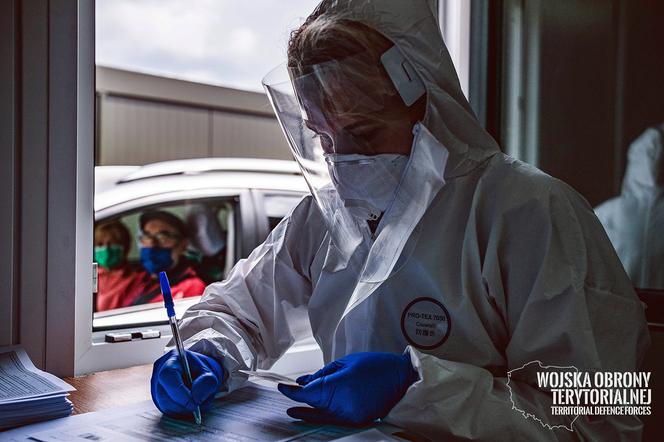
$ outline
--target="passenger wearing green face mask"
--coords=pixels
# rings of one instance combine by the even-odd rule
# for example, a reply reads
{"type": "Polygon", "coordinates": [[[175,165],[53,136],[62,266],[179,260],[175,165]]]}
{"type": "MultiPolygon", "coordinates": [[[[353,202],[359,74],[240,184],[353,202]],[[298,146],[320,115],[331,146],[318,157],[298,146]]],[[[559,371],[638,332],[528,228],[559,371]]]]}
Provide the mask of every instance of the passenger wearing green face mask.
{"type": "Polygon", "coordinates": [[[125,252],[124,246],[120,244],[110,244],[108,245],[96,246],[94,252],[94,261],[97,262],[100,267],[107,269],[113,269],[123,264],[125,252]]]}
{"type": "Polygon", "coordinates": [[[104,311],[121,307],[126,297],[134,297],[137,293],[142,292],[144,272],[133,269],[128,265],[127,257],[130,247],[131,236],[127,228],[119,221],[111,221],[95,225],[94,238],[94,259],[98,266],[98,291],[95,303],[95,311],[104,311]]]}

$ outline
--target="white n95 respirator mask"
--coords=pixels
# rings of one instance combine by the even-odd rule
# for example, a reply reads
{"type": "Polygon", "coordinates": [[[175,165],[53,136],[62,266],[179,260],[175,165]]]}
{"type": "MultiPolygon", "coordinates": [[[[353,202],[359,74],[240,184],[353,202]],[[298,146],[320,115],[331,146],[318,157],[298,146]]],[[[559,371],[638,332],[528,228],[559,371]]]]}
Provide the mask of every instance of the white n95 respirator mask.
{"type": "Polygon", "coordinates": [[[393,199],[407,165],[409,157],[405,155],[395,154],[382,154],[370,156],[357,154],[326,154],[325,156],[331,180],[346,208],[351,215],[359,219],[372,221],[378,219],[389,207],[393,199]]]}

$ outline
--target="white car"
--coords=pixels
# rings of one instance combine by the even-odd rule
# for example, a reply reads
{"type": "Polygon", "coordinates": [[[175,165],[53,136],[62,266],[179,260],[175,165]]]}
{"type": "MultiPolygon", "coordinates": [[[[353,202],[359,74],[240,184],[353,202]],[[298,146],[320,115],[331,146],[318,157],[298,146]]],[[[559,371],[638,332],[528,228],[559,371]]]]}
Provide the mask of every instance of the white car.
{"type": "MultiPolygon", "coordinates": [[[[174,214],[187,223],[190,234],[190,252],[196,254],[204,263],[201,278],[207,283],[222,279],[239,259],[246,256],[265,239],[270,231],[299,201],[309,190],[297,164],[293,161],[228,158],[198,159],[170,161],[141,166],[98,166],[95,170],[95,223],[113,220],[121,221],[131,234],[132,243],[128,258],[132,265],[140,266],[137,240],[139,215],[148,210],[164,210],[174,214]],[[210,247],[210,242],[220,242],[220,236],[225,244],[219,255],[207,256],[221,247],[210,247]]],[[[166,323],[162,303],[150,303],[94,313],[93,331],[129,330],[155,326],[166,323]]],[[[175,304],[179,315],[201,297],[183,298],[175,304]]]]}

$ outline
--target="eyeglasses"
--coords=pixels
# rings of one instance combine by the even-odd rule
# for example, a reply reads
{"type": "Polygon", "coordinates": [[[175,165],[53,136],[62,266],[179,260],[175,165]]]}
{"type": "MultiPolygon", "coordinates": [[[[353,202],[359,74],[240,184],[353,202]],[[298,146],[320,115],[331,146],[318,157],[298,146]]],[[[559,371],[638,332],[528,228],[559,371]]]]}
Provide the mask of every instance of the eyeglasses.
{"type": "Polygon", "coordinates": [[[141,232],[138,238],[141,243],[145,245],[152,244],[162,247],[166,247],[173,246],[177,243],[181,236],[175,233],[170,232],[166,231],[160,231],[154,234],[150,234],[145,232],[141,232]]]}

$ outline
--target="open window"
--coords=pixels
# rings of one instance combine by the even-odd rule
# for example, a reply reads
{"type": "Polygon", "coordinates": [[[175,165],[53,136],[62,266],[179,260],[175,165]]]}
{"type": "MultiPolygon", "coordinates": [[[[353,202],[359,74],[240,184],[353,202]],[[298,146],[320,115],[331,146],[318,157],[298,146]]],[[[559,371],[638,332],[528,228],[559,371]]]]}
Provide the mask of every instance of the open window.
{"type": "MultiPolygon", "coordinates": [[[[63,100],[59,93],[65,89],[57,76],[49,77],[52,86],[25,89],[50,91],[53,111],[48,120],[53,133],[67,133],[68,137],[54,137],[53,148],[59,155],[49,155],[44,169],[33,173],[34,155],[28,150],[24,176],[35,175],[35,179],[26,190],[48,188],[49,224],[49,254],[41,259],[53,263],[46,278],[26,278],[23,285],[29,293],[40,293],[39,283],[46,280],[50,298],[59,302],[28,302],[24,304],[48,305],[48,310],[24,321],[26,329],[41,328],[43,336],[36,334],[33,340],[67,346],[73,339],[76,348],[66,353],[35,346],[34,354],[44,353],[45,367],[62,374],[83,373],[149,363],[159,355],[170,338],[167,328],[161,324],[163,311],[158,302],[145,302],[103,310],[96,305],[100,292],[93,296],[90,265],[93,251],[93,223],[118,222],[130,232],[127,260],[134,267],[140,267],[138,240],[141,213],[154,209],[165,210],[185,221],[187,208],[205,198],[212,202],[227,243],[222,272],[225,276],[237,259],[248,254],[290,210],[306,190],[303,181],[292,172],[277,168],[283,177],[271,172],[268,177],[242,176],[243,182],[230,185],[237,198],[216,192],[223,178],[203,176],[211,157],[245,156],[266,158],[265,152],[275,152],[285,145],[283,137],[262,93],[233,90],[149,75],[144,72],[201,81],[187,75],[103,55],[116,42],[104,33],[111,30],[131,47],[135,48],[135,33],[122,31],[119,26],[130,25],[139,31],[157,29],[163,33],[169,26],[144,26],[155,15],[127,12],[127,18],[103,10],[118,2],[97,0],[97,27],[95,31],[93,4],[80,3],[84,8],[64,11],[71,22],[54,20],[59,26],[46,26],[26,9],[26,17],[38,24],[24,29],[48,29],[53,38],[39,47],[41,53],[49,50],[59,57],[50,57],[55,67],[46,71],[61,73],[60,65],[66,63],[68,76],[62,76],[65,87],[76,77],[80,80],[65,98],[78,101],[77,120],[60,111],[63,100]],[[92,165],[127,169],[117,172],[123,176],[134,168],[166,160],[187,160],[194,157],[205,159],[205,165],[182,173],[192,185],[167,188],[166,182],[149,177],[153,191],[150,197],[122,192],[109,193],[107,200],[114,204],[99,206],[101,185],[92,183],[92,165]],[[143,326],[163,330],[160,338],[116,344],[104,343],[104,334],[110,331],[132,330],[143,326]],[[92,38],[96,37],[97,61],[117,69],[99,69],[95,91],[92,38]],[[68,58],[60,56],[69,45],[78,38],[79,51],[68,58]],[[64,250],[59,242],[61,237],[76,238],[64,250]],[[76,189],[76,198],[64,198],[71,189],[76,189]],[[109,23],[101,19],[115,16],[118,21],[109,23]],[[249,141],[238,138],[239,133],[249,135],[249,141]],[[108,97],[114,106],[103,107],[108,97]],[[51,177],[43,184],[38,177],[51,177]],[[129,98],[136,106],[126,106],[129,98]],[[131,68],[142,72],[128,73],[131,68]]],[[[301,0],[286,8],[280,4],[274,7],[285,13],[270,22],[284,35],[269,35],[264,39],[271,44],[284,41],[287,36],[283,29],[292,28],[319,0],[301,0]]],[[[241,54],[254,54],[265,66],[252,65],[232,52],[227,63],[238,61],[261,74],[282,59],[268,60],[276,51],[263,44],[265,52],[245,51],[241,54]]],[[[321,363],[316,344],[297,348],[297,369],[316,368],[321,363]]],[[[202,280],[215,278],[221,270],[220,256],[199,256],[198,271],[202,280]]],[[[177,302],[178,316],[198,298],[188,295],[177,302]]],[[[112,52],[119,56],[138,56],[145,52],[120,49],[112,52]]],[[[201,249],[191,241],[187,256],[194,260],[201,249]]],[[[176,14],[171,23],[179,30],[184,29],[181,17],[176,14]]],[[[189,67],[170,52],[165,60],[189,67]]],[[[44,103],[27,101],[24,108],[39,109],[44,103]]],[[[163,39],[155,38],[156,54],[162,54],[163,39]]],[[[49,14],[62,14],[63,4],[51,7],[49,14]]],[[[169,51],[187,44],[181,40],[166,46],[169,51]]],[[[151,42],[148,34],[141,41],[141,49],[147,49],[151,42]]],[[[239,83],[220,79],[214,82],[238,87],[239,83]]],[[[212,60],[215,68],[222,64],[215,57],[202,57],[212,60]]],[[[41,140],[36,138],[32,144],[38,153],[41,140]]],[[[445,17],[451,22],[454,15],[448,7],[445,17]]],[[[190,51],[184,50],[184,56],[189,62],[190,51]]],[[[132,191],[138,188],[140,179],[136,179],[132,191]]],[[[233,27],[217,26],[209,29],[228,29],[233,27]]],[[[167,5],[156,5],[161,13],[167,5]]],[[[446,2],[431,2],[443,7],[446,2]]],[[[288,151],[282,153],[290,159],[288,151]]]]}

